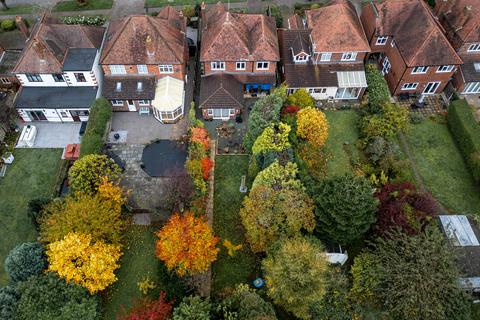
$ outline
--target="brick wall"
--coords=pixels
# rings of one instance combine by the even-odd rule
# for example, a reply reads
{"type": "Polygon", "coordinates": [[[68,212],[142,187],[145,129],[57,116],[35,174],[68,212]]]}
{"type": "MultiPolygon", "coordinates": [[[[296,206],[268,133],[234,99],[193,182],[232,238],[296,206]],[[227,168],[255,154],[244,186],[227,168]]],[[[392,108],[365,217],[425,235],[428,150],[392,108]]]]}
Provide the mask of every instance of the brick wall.
{"type": "Polygon", "coordinates": [[[269,61],[269,70],[256,70],[256,62],[250,61],[246,61],[246,70],[236,70],[236,62],[230,61],[225,62],[225,70],[219,71],[221,70],[211,70],[211,61],[203,61],[204,71],[204,75],[208,75],[221,72],[238,73],[256,73],[260,74],[265,73],[271,74],[276,72],[276,67],[278,63],[269,61]]]}

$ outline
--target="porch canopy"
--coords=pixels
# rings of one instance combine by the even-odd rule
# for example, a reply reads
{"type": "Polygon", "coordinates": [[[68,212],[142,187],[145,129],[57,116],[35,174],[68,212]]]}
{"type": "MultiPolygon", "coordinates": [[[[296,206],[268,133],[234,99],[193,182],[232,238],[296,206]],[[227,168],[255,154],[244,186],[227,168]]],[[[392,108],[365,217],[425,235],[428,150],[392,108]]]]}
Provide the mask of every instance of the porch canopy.
{"type": "Polygon", "coordinates": [[[337,73],[338,87],[341,88],[362,88],[367,87],[367,83],[365,73],[364,71],[342,71],[337,73]]]}
{"type": "Polygon", "coordinates": [[[170,121],[175,120],[183,115],[184,93],[184,82],[172,77],[168,76],[158,80],[155,92],[155,97],[152,103],[154,116],[161,121],[167,120],[170,121]]]}

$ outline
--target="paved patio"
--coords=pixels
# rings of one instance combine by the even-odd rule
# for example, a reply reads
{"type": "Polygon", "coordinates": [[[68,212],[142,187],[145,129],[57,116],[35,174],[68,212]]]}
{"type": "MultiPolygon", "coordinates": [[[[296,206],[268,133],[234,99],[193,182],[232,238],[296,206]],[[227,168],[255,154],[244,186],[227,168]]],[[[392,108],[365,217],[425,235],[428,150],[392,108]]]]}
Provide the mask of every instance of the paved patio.
{"type": "Polygon", "coordinates": [[[80,137],[79,132],[81,123],[58,123],[36,122],[32,122],[28,124],[35,126],[37,128],[37,132],[33,148],[65,148],[67,144],[80,143],[80,137]]]}
{"type": "Polygon", "coordinates": [[[426,117],[431,115],[440,114],[446,112],[446,110],[443,105],[442,98],[438,95],[429,95],[431,96],[426,96],[424,101],[426,106],[419,108],[411,108],[412,104],[418,100],[413,98],[405,100],[399,101],[398,102],[400,105],[406,108],[409,108],[412,112],[420,114],[426,117]]]}

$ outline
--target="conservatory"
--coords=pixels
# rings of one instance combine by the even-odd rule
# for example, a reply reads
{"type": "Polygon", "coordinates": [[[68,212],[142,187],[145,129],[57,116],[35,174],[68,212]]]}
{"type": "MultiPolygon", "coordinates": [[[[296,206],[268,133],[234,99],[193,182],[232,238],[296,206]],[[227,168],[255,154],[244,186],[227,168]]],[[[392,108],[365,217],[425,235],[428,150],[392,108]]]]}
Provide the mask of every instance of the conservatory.
{"type": "Polygon", "coordinates": [[[155,97],[152,103],[152,109],[154,117],[162,123],[175,123],[184,115],[184,82],[172,77],[168,76],[158,80],[155,92],[155,97]]]}

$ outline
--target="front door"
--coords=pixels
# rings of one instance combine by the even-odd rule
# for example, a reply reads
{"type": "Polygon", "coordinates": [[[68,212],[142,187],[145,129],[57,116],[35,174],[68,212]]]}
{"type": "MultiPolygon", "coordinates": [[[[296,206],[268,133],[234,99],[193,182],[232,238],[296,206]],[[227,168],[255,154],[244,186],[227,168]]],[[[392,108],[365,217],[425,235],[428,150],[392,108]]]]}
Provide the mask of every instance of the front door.
{"type": "Polygon", "coordinates": [[[81,122],[80,117],[77,111],[73,110],[70,110],[70,113],[72,117],[74,122],[80,122],[80,120],[81,122]]]}
{"type": "Polygon", "coordinates": [[[33,121],[46,121],[47,119],[43,112],[38,110],[33,110],[35,111],[28,111],[28,113],[30,117],[33,121]]]}
{"type": "Polygon", "coordinates": [[[127,100],[127,103],[129,111],[137,111],[135,104],[133,100],[127,100]]]}
{"type": "Polygon", "coordinates": [[[441,82],[429,82],[426,86],[423,92],[423,94],[435,94],[435,93],[439,86],[441,82]]]}

